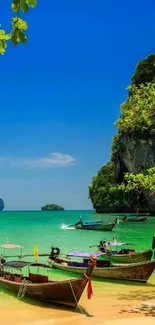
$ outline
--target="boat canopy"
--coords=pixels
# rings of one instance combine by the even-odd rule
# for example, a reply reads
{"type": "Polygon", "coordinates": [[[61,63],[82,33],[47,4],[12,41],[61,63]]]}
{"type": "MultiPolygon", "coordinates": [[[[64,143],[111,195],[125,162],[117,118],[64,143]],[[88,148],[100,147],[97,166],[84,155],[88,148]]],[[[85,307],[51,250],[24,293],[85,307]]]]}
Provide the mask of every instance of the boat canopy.
{"type": "Polygon", "coordinates": [[[101,221],[98,221],[94,222],[85,222],[84,221],[83,226],[95,226],[102,225],[102,222],[101,221]]]}
{"type": "Polygon", "coordinates": [[[130,215],[126,215],[127,218],[138,218],[140,216],[130,215]]]}
{"type": "Polygon", "coordinates": [[[98,257],[104,255],[104,253],[100,252],[82,252],[78,251],[80,252],[76,251],[72,251],[74,252],[70,252],[66,255],[68,256],[79,257],[87,257],[94,256],[98,257]]]}
{"type": "Polygon", "coordinates": [[[0,245],[0,248],[9,249],[22,248],[23,248],[23,246],[11,244],[2,244],[4,245],[0,245]]]}
{"type": "Polygon", "coordinates": [[[3,267],[10,267],[18,269],[21,269],[34,263],[30,262],[20,261],[10,261],[5,263],[4,262],[3,267]]]}
{"type": "Polygon", "coordinates": [[[21,269],[28,266],[37,267],[50,268],[50,266],[45,264],[40,263],[36,263],[23,261],[10,261],[5,263],[4,262],[3,267],[10,267],[18,269],[21,269]]]}
{"type": "Polygon", "coordinates": [[[128,245],[132,245],[132,243],[124,242],[114,242],[110,241],[106,241],[104,242],[110,246],[119,246],[128,245]]]}

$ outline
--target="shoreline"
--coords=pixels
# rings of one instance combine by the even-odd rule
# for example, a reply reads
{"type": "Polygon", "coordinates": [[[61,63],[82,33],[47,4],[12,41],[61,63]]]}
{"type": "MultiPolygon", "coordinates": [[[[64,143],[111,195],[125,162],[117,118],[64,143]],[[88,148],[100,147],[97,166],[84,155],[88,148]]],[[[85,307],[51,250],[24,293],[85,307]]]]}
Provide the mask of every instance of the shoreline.
{"type": "Polygon", "coordinates": [[[74,310],[60,306],[47,304],[26,298],[22,300],[16,298],[16,295],[12,294],[8,294],[8,292],[1,290],[0,293],[3,296],[1,307],[0,319],[3,320],[3,325],[72,325],[74,322],[74,325],[93,325],[97,324],[108,325],[124,325],[122,324],[130,325],[132,319],[132,325],[137,325],[138,321],[141,321],[141,325],[147,322],[147,324],[152,325],[155,319],[155,287],[154,282],[147,285],[140,285],[120,284],[116,285],[112,283],[103,283],[93,282],[93,291],[94,293],[90,301],[87,298],[87,290],[84,291],[78,307],[74,310]]]}

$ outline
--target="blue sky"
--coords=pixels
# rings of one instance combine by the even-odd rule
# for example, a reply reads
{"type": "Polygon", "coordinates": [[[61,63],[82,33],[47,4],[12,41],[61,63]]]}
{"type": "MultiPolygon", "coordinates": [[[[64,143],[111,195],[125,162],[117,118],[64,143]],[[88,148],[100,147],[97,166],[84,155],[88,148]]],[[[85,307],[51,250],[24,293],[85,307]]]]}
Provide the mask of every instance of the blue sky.
{"type": "MultiPolygon", "coordinates": [[[[155,23],[154,19],[155,5],[154,0],[121,1],[61,0],[45,0],[38,2],[36,9],[32,9],[25,16],[29,26],[27,43],[16,47],[10,44],[5,55],[0,57],[0,149],[0,195],[4,200],[6,209],[38,209],[46,203],[55,203],[63,205],[68,209],[91,209],[92,205],[88,198],[88,186],[91,181],[92,176],[96,174],[100,167],[108,161],[110,156],[112,135],[116,133],[114,122],[119,117],[120,105],[125,99],[127,95],[126,88],[129,84],[137,62],[155,50],[155,23]]],[[[7,0],[1,4],[0,19],[3,28],[9,29],[12,14],[7,0]]]]}

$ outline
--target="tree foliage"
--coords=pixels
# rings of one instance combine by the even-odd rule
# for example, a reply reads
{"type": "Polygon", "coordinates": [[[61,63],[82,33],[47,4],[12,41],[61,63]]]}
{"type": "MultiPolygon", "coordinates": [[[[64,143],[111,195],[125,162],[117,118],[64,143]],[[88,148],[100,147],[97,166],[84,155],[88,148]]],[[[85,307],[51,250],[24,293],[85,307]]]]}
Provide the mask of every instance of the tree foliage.
{"type": "Polygon", "coordinates": [[[37,4],[37,0],[13,0],[11,7],[12,10],[15,14],[15,16],[13,17],[11,22],[12,28],[7,34],[6,31],[2,29],[0,31],[0,54],[4,55],[4,53],[5,53],[8,41],[13,41],[11,42],[15,45],[18,45],[18,43],[25,43],[27,40],[26,31],[28,27],[26,21],[22,18],[19,17],[21,13],[23,13],[27,12],[30,8],[34,8],[37,4]]]}
{"type": "Polygon", "coordinates": [[[119,119],[115,123],[118,129],[118,133],[113,137],[112,144],[112,152],[111,157],[113,161],[117,161],[119,149],[119,140],[122,134],[127,134],[132,136],[136,138],[137,137],[143,140],[147,138],[151,135],[155,135],[155,54],[151,54],[143,60],[138,63],[136,67],[136,71],[132,77],[132,81],[131,85],[127,88],[129,95],[126,101],[120,106],[121,115],[119,119]]]}
{"type": "Polygon", "coordinates": [[[145,83],[147,84],[142,84],[138,86],[132,85],[128,88],[130,92],[130,95],[128,99],[125,103],[121,105],[121,116],[119,120],[117,120],[115,124],[118,128],[118,133],[125,133],[135,135],[144,136],[150,134],[155,134],[155,83],[145,83]]]}
{"type": "Polygon", "coordinates": [[[113,136],[112,139],[112,144],[111,148],[112,150],[111,155],[111,159],[114,163],[117,159],[117,158],[119,147],[119,140],[120,136],[121,135],[117,134],[113,136]]]}
{"type": "Polygon", "coordinates": [[[115,166],[113,162],[108,162],[106,165],[101,168],[97,174],[97,176],[93,177],[92,182],[89,187],[89,197],[92,200],[94,208],[111,207],[116,207],[122,205],[128,205],[129,197],[129,195],[124,193],[124,191],[120,188],[116,182],[115,171],[115,166]]]}
{"type": "Polygon", "coordinates": [[[155,83],[155,56],[154,54],[150,54],[150,55],[138,63],[136,67],[136,70],[132,78],[132,85],[140,86],[138,85],[143,84],[150,82],[155,83]]]}
{"type": "Polygon", "coordinates": [[[125,191],[125,192],[129,192],[133,190],[137,191],[139,194],[144,191],[146,190],[150,190],[151,192],[151,194],[155,192],[155,167],[154,167],[147,169],[147,170],[145,174],[141,173],[126,173],[124,176],[124,183],[123,183],[118,187],[121,189],[125,191]]]}

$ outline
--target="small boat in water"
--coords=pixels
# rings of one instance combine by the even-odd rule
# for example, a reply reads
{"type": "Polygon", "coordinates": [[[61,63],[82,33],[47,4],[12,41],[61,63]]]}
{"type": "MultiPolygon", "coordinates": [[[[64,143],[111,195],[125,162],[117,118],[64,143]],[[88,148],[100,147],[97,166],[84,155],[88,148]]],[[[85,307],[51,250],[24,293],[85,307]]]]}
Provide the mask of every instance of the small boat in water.
{"type": "Polygon", "coordinates": [[[86,286],[87,282],[89,283],[89,288],[91,288],[90,277],[95,264],[95,260],[91,257],[86,268],[83,273],[84,274],[82,278],[65,280],[50,281],[48,278],[48,275],[42,275],[43,271],[44,271],[50,268],[48,265],[37,263],[28,262],[20,261],[15,261],[5,262],[1,267],[0,285],[9,290],[17,293],[17,296],[22,298],[24,296],[47,302],[56,304],[63,305],[75,308],[86,286]],[[26,267],[28,275],[25,276],[24,273],[26,267]]]}
{"type": "Polygon", "coordinates": [[[125,222],[143,222],[147,219],[147,215],[143,216],[135,215],[125,215],[122,220],[125,222]]]}
{"type": "Polygon", "coordinates": [[[98,247],[99,251],[103,253],[103,258],[109,260],[113,262],[126,263],[134,263],[143,262],[151,260],[155,246],[153,246],[154,238],[153,236],[153,240],[152,245],[152,249],[146,250],[140,252],[136,252],[136,250],[131,248],[127,247],[133,244],[126,242],[117,242],[116,239],[116,235],[113,239],[113,241],[101,240],[98,245],[90,245],[90,247],[98,247]]]}
{"type": "Polygon", "coordinates": [[[115,227],[115,225],[119,223],[119,219],[117,216],[116,219],[114,222],[112,222],[105,224],[101,221],[89,222],[83,222],[83,220],[81,216],[80,217],[80,222],[79,220],[76,224],[69,226],[72,227],[74,226],[76,230],[77,229],[93,230],[97,230],[110,231],[115,227]]]}
{"type": "MultiPolygon", "coordinates": [[[[107,260],[97,260],[96,266],[93,270],[92,275],[99,278],[111,279],[124,280],[131,281],[142,282],[146,283],[153,272],[155,268],[155,260],[145,262],[128,264],[113,264],[107,260]]],[[[97,257],[101,256],[103,254],[100,252],[93,253],[81,252],[71,252],[67,254],[66,258],[62,259],[57,255],[52,254],[52,251],[49,259],[49,263],[52,267],[57,269],[81,274],[85,272],[87,267],[88,259],[90,254],[97,257]],[[70,257],[82,257],[82,262],[71,260],[70,257]]]]}

